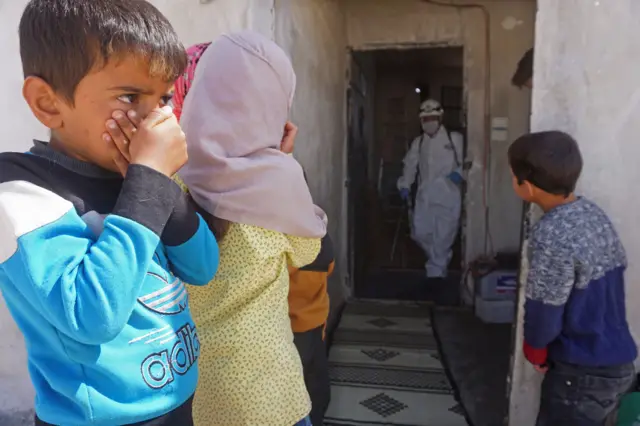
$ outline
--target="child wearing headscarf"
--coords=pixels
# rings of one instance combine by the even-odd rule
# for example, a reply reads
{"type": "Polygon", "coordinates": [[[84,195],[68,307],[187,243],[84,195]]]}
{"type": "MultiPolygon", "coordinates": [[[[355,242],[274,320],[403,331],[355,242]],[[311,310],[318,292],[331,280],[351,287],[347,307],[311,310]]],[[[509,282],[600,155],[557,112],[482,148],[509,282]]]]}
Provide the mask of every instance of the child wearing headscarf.
{"type": "Polygon", "coordinates": [[[193,45],[187,49],[188,61],[187,67],[181,76],[176,81],[174,84],[174,92],[172,100],[173,112],[177,119],[180,121],[185,98],[194,81],[196,68],[203,54],[211,43],[209,42],[193,45]]]}
{"type": "Polygon", "coordinates": [[[190,304],[201,342],[199,385],[194,403],[194,421],[197,426],[272,426],[309,425],[310,400],[305,387],[300,358],[294,345],[287,300],[289,288],[288,264],[298,268],[313,262],[319,253],[327,222],[324,212],[313,203],[300,166],[294,158],[281,152],[279,148],[295,90],[295,73],[285,53],[273,42],[253,32],[242,32],[223,36],[210,45],[190,48],[191,65],[176,87],[176,104],[184,97],[184,105],[176,105],[188,144],[189,162],[180,172],[180,178],[218,237],[220,249],[220,264],[217,275],[207,290],[190,292],[190,304]]]}

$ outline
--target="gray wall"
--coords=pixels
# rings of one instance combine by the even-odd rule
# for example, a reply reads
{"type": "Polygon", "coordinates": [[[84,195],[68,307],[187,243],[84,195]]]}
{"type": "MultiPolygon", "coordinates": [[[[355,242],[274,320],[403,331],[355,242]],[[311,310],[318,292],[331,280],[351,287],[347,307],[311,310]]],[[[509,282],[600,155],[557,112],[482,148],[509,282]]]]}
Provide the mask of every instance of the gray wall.
{"type": "MultiPolygon", "coordinates": [[[[637,185],[640,178],[640,169],[637,164],[640,153],[640,145],[637,140],[640,133],[640,90],[636,83],[640,70],[640,27],[638,23],[640,4],[637,0],[594,1],[574,0],[538,0],[538,11],[533,99],[532,131],[559,129],[569,132],[576,138],[583,153],[585,165],[578,191],[597,202],[610,215],[626,247],[629,264],[627,279],[628,318],[636,337],[640,331],[640,311],[635,308],[640,299],[638,279],[640,272],[640,229],[637,225],[640,208],[637,185]]],[[[514,364],[510,411],[510,426],[529,426],[534,424],[539,398],[539,385],[542,377],[527,364],[518,349],[514,364]]],[[[518,325],[517,348],[521,348],[522,312],[520,308],[518,325]]],[[[523,269],[528,267],[525,255],[523,269]]]]}
{"type": "Polygon", "coordinates": [[[309,185],[314,201],[326,211],[329,218],[329,233],[336,247],[336,269],[329,282],[329,292],[332,307],[330,325],[335,324],[336,316],[350,290],[346,286],[347,271],[346,256],[347,231],[344,180],[346,176],[345,135],[346,64],[344,15],[339,0],[275,0],[274,39],[290,56],[297,75],[297,88],[292,111],[292,119],[299,127],[294,155],[305,169],[309,180],[309,185]]]}

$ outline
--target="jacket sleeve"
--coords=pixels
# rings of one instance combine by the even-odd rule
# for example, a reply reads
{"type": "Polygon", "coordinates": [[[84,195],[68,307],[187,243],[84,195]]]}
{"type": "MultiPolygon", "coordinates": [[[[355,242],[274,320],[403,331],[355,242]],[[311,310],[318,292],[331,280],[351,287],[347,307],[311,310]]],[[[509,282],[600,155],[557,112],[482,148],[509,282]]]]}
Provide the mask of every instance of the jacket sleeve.
{"type": "Polygon", "coordinates": [[[330,274],[332,270],[334,262],[334,250],[333,243],[328,233],[321,239],[321,246],[320,251],[317,256],[313,262],[304,266],[299,269],[305,271],[321,272],[325,272],[330,274]]]}
{"type": "Polygon", "coordinates": [[[533,349],[543,350],[560,335],[562,329],[565,306],[573,289],[575,278],[574,265],[571,257],[551,240],[546,240],[539,235],[532,235],[530,248],[531,255],[526,287],[526,293],[524,327],[524,339],[527,345],[533,349]]]}
{"type": "Polygon", "coordinates": [[[415,181],[418,169],[421,137],[417,137],[412,143],[409,150],[405,156],[403,163],[404,163],[403,174],[399,179],[397,183],[398,190],[406,189],[410,189],[415,181]]]}
{"type": "Polygon", "coordinates": [[[547,348],[538,349],[534,348],[524,341],[523,346],[523,350],[525,357],[531,364],[541,366],[545,365],[547,362],[548,351],[547,348]]]}
{"type": "Polygon", "coordinates": [[[167,256],[172,266],[172,272],[179,278],[185,282],[194,285],[205,285],[213,279],[219,265],[219,248],[214,235],[202,217],[196,211],[196,207],[188,193],[188,188],[179,176],[175,175],[172,180],[180,187],[182,193],[176,205],[162,237],[167,251],[167,256]]]}
{"type": "Polygon", "coordinates": [[[97,237],[86,222],[79,216],[71,203],[50,191],[26,181],[0,182],[0,268],[8,280],[4,285],[12,285],[23,297],[24,303],[30,304],[61,333],[84,344],[100,344],[110,341],[120,333],[130,318],[162,233],[180,195],[180,189],[165,176],[147,167],[134,165],[129,169],[114,209],[104,221],[102,232],[97,237]]]}
{"type": "Polygon", "coordinates": [[[217,270],[219,262],[219,250],[217,242],[212,232],[202,217],[196,212],[195,207],[187,194],[183,192],[177,199],[174,210],[164,231],[162,238],[171,267],[173,273],[184,282],[194,285],[205,285],[213,279],[217,270]]]}

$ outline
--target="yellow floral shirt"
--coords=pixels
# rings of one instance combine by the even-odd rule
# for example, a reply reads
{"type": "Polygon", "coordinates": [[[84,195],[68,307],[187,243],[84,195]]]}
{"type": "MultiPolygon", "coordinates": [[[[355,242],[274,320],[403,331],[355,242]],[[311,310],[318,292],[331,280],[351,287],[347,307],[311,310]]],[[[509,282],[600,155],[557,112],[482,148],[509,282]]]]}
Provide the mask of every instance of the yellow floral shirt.
{"type": "Polygon", "coordinates": [[[232,224],[220,244],[220,267],[214,280],[207,287],[189,287],[191,311],[196,324],[201,345],[199,364],[200,376],[193,409],[195,426],[292,426],[310,413],[310,403],[304,381],[299,355],[294,344],[288,310],[289,278],[287,264],[300,267],[313,262],[320,250],[320,239],[294,237],[248,225],[232,224]]]}
{"type": "MultiPolygon", "coordinates": [[[[287,266],[301,267],[313,262],[320,252],[321,239],[295,237],[253,226],[232,223],[220,243],[220,265],[214,280],[204,287],[189,286],[190,307],[197,329],[201,347],[199,362],[199,380],[193,408],[194,426],[292,426],[309,414],[311,406],[304,380],[300,358],[294,343],[288,309],[289,275],[287,266]]],[[[186,190],[185,185],[177,178],[177,182],[186,190]]]]}

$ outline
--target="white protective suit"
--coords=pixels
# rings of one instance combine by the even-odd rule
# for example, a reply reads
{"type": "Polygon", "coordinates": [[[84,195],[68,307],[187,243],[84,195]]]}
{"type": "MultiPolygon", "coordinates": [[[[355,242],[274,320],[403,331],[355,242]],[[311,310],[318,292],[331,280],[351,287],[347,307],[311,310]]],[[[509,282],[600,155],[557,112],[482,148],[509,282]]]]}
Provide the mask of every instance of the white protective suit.
{"type": "Polygon", "coordinates": [[[413,141],[404,159],[404,172],[397,185],[399,190],[410,189],[416,179],[418,179],[418,187],[412,217],[411,236],[424,251],[427,257],[426,269],[427,277],[446,277],[452,254],[451,248],[457,235],[461,210],[461,194],[460,187],[449,179],[450,172],[458,172],[462,177],[463,151],[463,136],[455,131],[449,134],[443,124],[433,136],[424,133],[413,141]]]}

